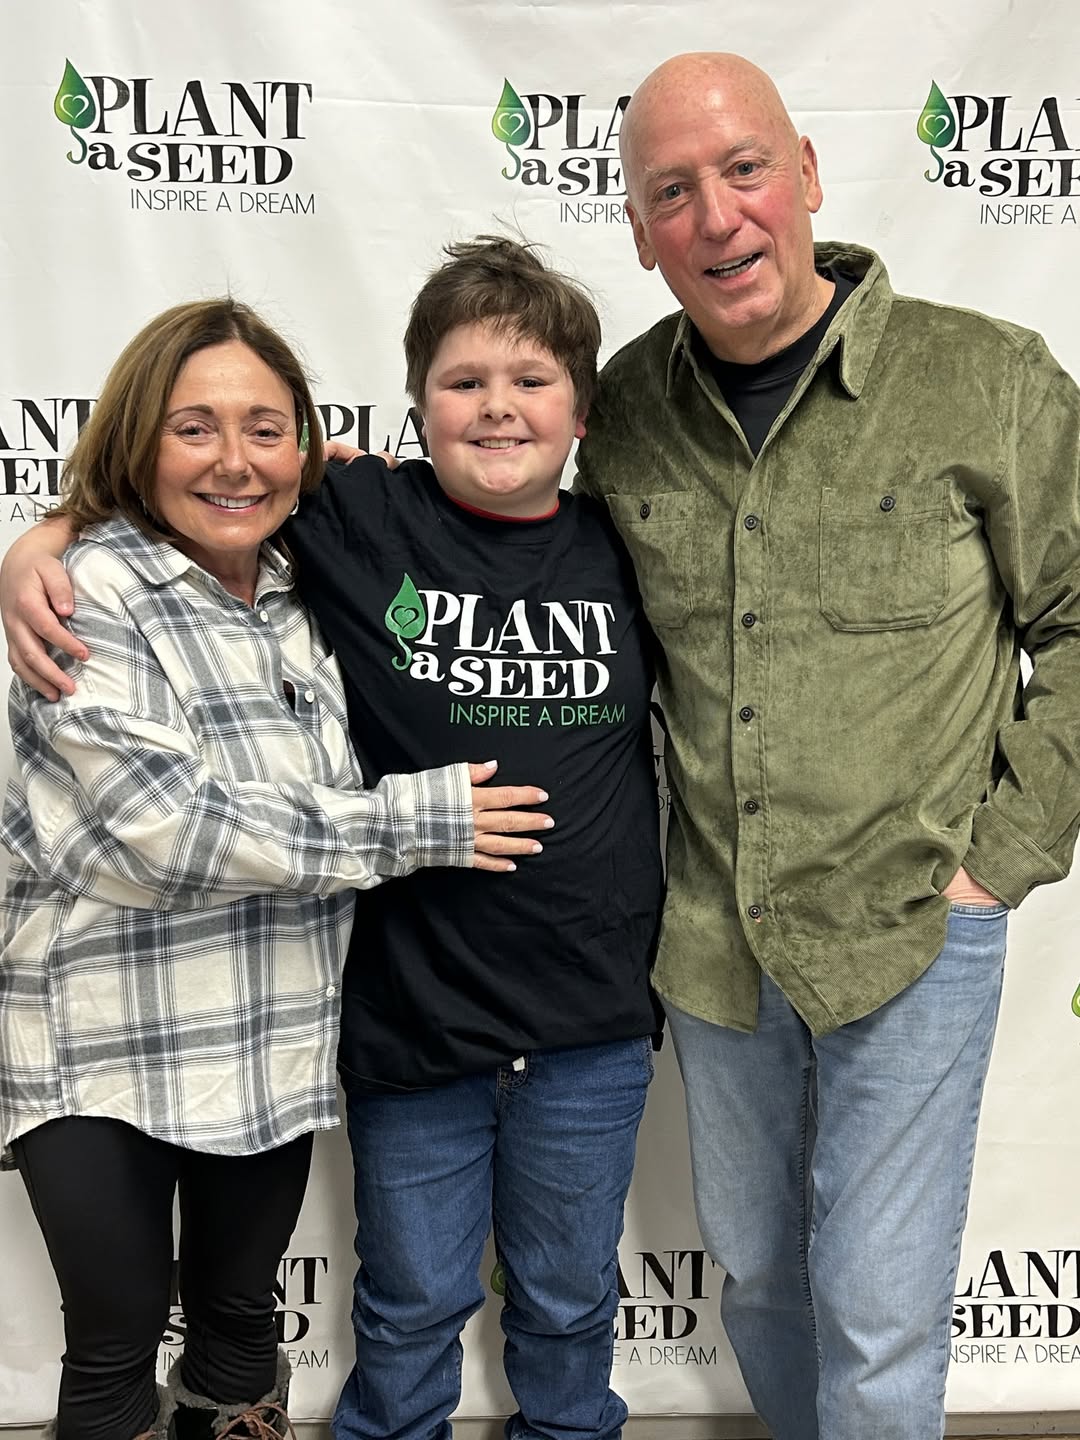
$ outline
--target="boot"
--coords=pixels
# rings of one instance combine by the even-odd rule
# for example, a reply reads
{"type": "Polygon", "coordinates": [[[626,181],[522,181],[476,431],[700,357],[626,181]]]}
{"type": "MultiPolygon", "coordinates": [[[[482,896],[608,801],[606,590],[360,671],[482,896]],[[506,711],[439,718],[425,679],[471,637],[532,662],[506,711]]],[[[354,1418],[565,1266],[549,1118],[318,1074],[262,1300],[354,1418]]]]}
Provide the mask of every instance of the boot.
{"type": "Polygon", "coordinates": [[[276,1383],[269,1393],[258,1400],[231,1405],[221,1405],[207,1397],[194,1394],[183,1385],[179,1373],[179,1361],[175,1361],[169,1375],[168,1391],[176,1406],[169,1435],[176,1440],[278,1440],[279,1436],[297,1440],[296,1433],[284,1408],[287,1402],[291,1368],[283,1351],[278,1350],[276,1383]]]}
{"type": "MultiPolygon", "coordinates": [[[[164,1388],[158,1385],[158,1411],[151,1429],[142,1432],[133,1440],[165,1440],[172,1435],[171,1421],[175,1407],[171,1394],[164,1388]]],[[[56,1440],[57,1427],[55,1419],[49,1421],[42,1433],[41,1440],[56,1440]]]]}

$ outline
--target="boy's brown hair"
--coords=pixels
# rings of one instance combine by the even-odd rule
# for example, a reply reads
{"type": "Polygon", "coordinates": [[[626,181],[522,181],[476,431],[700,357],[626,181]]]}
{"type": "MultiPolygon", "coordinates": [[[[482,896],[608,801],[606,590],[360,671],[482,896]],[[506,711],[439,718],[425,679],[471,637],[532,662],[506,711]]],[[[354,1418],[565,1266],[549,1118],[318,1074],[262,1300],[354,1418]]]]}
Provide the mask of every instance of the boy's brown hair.
{"type": "Polygon", "coordinates": [[[514,336],[539,343],[566,369],[573,383],[577,408],[583,414],[592,402],[597,388],[597,355],[601,338],[600,322],[594,304],[582,286],[545,265],[535,246],[505,237],[481,235],[470,241],[444,246],[448,260],[431,273],[413,302],[404,340],[407,367],[406,386],[415,405],[423,411],[426,380],[438,348],[448,332],[460,326],[482,323],[514,336]]]}
{"type": "Polygon", "coordinates": [[[120,513],[142,528],[169,535],[168,527],[155,517],[156,466],[162,427],[176,379],[185,361],[199,350],[235,339],[246,345],[286,384],[292,393],[298,441],[307,427],[307,453],[301,474],[300,493],[316,488],[324,466],[322,433],[304,369],[288,343],[248,306],[230,297],[178,304],[149,321],[127,345],[110,370],[98,400],[67,461],[64,472],[58,513],[68,516],[77,530],[120,513]]]}

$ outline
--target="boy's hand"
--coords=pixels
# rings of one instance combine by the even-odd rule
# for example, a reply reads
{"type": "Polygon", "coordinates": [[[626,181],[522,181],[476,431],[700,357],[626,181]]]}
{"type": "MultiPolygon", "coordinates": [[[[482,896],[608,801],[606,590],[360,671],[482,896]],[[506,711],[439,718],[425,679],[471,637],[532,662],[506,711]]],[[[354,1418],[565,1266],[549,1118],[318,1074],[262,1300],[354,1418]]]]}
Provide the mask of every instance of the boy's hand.
{"type": "MultiPolygon", "coordinates": [[[[362,449],[350,446],[335,440],[327,441],[324,447],[325,458],[347,464],[370,453],[362,449]]],[[[373,452],[385,461],[388,467],[392,469],[396,468],[400,462],[397,457],[384,450],[373,452]]]]}
{"type": "Polygon", "coordinates": [[[511,838],[514,832],[554,828],[554,820],[545,814],[519,810],[514,807],[543,803],[548,797],[546,791],[530,786],[481,788],[495,773],[497,762],[491,761],[482,764],[469,764],[472,787],[472,803],[475,831],[473,868],[494,871],[514,871],[514,862],[494,857],[516,854],[537,854],[544,848],[537,840],[511,838]]]}
{"type": "Polygon", "coordinates": [[[74,682],[50,659],[45,646],[51,645],[81,661],[89,656],[86,648],[61,622],[74,611],[73,594],[67,573],[54,551],[58,544],[61,554],[72,535],[65,521],[62,546],[57,532],[45,537],[53,521],[25,534],[11,546],[0,569],[0,614],[8,642],[8,662],[13,672],[49,701],[74,692],[74,682]]]}

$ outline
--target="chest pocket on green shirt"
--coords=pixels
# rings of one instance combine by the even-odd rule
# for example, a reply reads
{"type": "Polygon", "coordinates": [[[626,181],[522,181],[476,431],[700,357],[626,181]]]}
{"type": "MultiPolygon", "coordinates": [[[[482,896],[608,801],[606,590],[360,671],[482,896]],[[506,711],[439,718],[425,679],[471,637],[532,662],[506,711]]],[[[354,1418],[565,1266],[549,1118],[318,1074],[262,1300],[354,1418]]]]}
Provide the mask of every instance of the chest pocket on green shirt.
{"type": "Polygon", "coordinates": [[[912,628],[930,625],[943,609],[948,595],[948,534],[947,481],[927,485],[866,488],[859,494],[825,487],[820,494],[819,593],[821,612],[836,630],[856,632],[912,628]]]}
{"type": "Polygon", "coordinates": [[[693,610],[694,602],[692,578],[694,497],[684,492],[640,494],[612,494],[605,497],[613,520],[633,560],[646,614],[653,627],[673,627],[685,624],[693,610]]]}

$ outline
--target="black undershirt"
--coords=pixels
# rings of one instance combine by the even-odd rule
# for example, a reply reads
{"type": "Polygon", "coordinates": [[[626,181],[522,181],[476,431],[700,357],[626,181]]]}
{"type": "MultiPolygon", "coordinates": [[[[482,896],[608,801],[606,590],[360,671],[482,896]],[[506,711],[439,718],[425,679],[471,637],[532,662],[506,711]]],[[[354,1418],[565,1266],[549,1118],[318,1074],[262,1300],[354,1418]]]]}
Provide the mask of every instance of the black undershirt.
{"type": "Polygon", "coordinates": [[[831,267],[818,272],[834,283],[834,293],[825,311],[816,323],[793,343],[779,352],[753,364],[744,364],[718,359],[698,340],[700,354],[705,358],[721,392],[740,427],[753,454],[758,454],[774,422],[786,403],[804,370],[812,359],[834,316],[856,287],[857,281],[831,267]]]}

